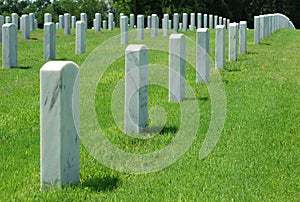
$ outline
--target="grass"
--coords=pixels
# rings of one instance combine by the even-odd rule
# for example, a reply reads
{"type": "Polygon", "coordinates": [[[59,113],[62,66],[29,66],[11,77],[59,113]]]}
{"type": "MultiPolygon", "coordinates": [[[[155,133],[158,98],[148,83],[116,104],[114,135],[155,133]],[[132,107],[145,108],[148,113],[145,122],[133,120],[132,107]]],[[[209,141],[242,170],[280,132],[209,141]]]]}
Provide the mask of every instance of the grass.
{"type": "MultiPolygon", "coordinates": [[[[137,175],[118,172],[104,166],[92,157],[82,144],[81,147],[81,181],[79,185],[44,192],[40,192],[39,177],[39,70],[46,61],[43,60],[43,32],[38,30],[31,33],[31,39],[26,41],[19,38],[19,68],[11,69],[0,69],[0,199],[4,201],[18,200],[25,201],[105,201],[217,201],[298,201],[300,197],[300,124],[300,70],[299,66],[300,36],[299,31],[280,30],[263,40],[260,45],[253,45],[253,30],[248,30],[248,54],[240,54],[237,62],[227,62],[226,69],[221,71],[227,99],[227,111],[225,125],[220,139],[212,153],[205,159],[199,161],[199,151],[209,126],[211,109],[210,99],[206,85],[195,85],[195,71],[189,63],[187,67],[187,80],[194,90],[199,103],[200,125],[196,138],[187,153],[174,164],[158,172],[137,175]]],[[[169,104],[166,99],[168,91],[152,84],[149,88],[149,109],[159,104],[166,110],[167,121],[163,132],[151,139],[141,140],[125,136],[113,121],[110,105],[111,95],[115,85],[124,74],[124,58],[120,58],[112,64],[99,84],[97,91],[96,107],[98,120],[104,129],[108,139],[121,149],[136,153],[144,153],[163,148],[173,140],[180,124],[179,108],[177,104],[169,104]]],[[[57,59],[74,61],[80,66],[91,51],[104,41],[118,34],[119,30],[98,33],[88,30],[87,37],[87,54],[75,55],[75,36],[73,31],[71,36],[65,36],[60,29],[57,34],[57,59]]],[[[149,50],[149,64],[159,64],[168,65],[168,54],[159,51],[149,50]]],[[[211,54],[214,59],[214,31],[211,29],[211,54]]],[[[185,34],[195,41],[195,32],[189,31],[185,34]]]]}

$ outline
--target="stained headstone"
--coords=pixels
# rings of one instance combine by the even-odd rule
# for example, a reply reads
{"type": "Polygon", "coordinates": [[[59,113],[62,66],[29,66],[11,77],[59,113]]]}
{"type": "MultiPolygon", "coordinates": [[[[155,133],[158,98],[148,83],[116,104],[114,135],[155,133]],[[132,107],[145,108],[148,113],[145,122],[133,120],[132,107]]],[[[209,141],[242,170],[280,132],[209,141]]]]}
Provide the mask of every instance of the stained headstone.
{"type": "Polygon", "coordinates": [[[197,13],[197,28],[202,28],[202,14],[201,13],[197,13]]]}
{"type": "Polygon", "coordinates": [[[48,13],[45,13],[44,16],[44,24],[48,22],[52,22],[52,14],[48,13]]]}
{"type": "Polygon", "coordinates": [[[29,13],[29,19],[30,27],[30,31],[34,30],[34,21],[35,17],[34,13],[29,13]]]}
{"type": "Polygon", "coordinates": [[[30,37],[30,25],[29,16],[25,14],[26,15],[22,15],[22,22],[21,20],[22,28],[22,39],[29,39],[30,37]]]}
{"type": "Polygon", "coordinates": [[[75,63],[66,61],[49,61],[40,69],[40,132],[40,160],[40,181],[42,190],[53,188],[51,187],[61,187],[66,184],[70,185],[80,182],[80,150],[79,127],[79,102],[73,100],[79,100],[79,68],[75,63]]]}
{"type": "Polygon", "coordinates": [[[78,54],[82,54],[86,52],[86,26],[84,21],[77,21],[76,24],[76,52],[74,53],[78,54]]]}
{"type": "Polygon", "coordinates": [[[70,28],[71,30],[70,19],[70,14],[69,13],[65,13],[64,16],[64,34],[66,35],[70,35],[71,33],[70,28]]]}
{"type": "Polygon", "coordinates": [[[158,27],[157,14],[152,14],[151,19],[151,25],[152,23],[151,28],[151,37],[157,37],[158,31],[158,27]]]}
{"type": "Polygon", "coordinates": [[[109,13],[108,20],[108,30],[113,30],[113,25],[114,17],[113,13],[109,13]]]}
{"type": "Polygon", "coordinates": [[[238,56],[238,25],[235,23],[230,23],[229,26],[229,57],[229,61],[232,61],[237,60],[238,56]]]}
{"type": "Polygon", "coordinates": [[[47,60],[51,60],[56,58],[56,27],[54,23],[52,22],[48,22],[44,24],[44,59],[47,60]]]}
{"type": "Polygon", "coordinates": [[[207,83],[209,82],[210,60],[210,33],[208,28],[199,28],[198,30],[197,28],[196,43],[197,47],[196,48],[196,83],[204,82],[207,83]]]}
{"type": "Polygon", "coordinates": [[[216,30],[216,43],[215,48],[216,46],[215,53],[215,68],[217,69],[226,67],[225,66],[225,60],[226,42],[226,30],[225,25],[217,25],[216,30]]]}
{"type": "Polygon", "coordinates": [[[130,14],[130,28],[134,28],[135,22],[135,15],[134,14],[130,14]]]}
{"type": "Polygon", "coordinates": [[[174,13],[173,18],[173,31],[174,33],[178,33],[179,23],[179,17],[178,13],[174,13]]]}
{"type": "Polygon", "coordinates": [[[245,21],[241,21],[240,24],[240,50],[241,53],[246,53],[247,51],[247,22],[245,21]]]}
{"type": "Polygon", "coordinates": [[[191,13],[190,16],[190,26],[191,24],[190,30],[194,30],[195,26],[195,13],[191,13]]]}
{"type": "Polygon", "coordinates": [[[203,26],[204,28],[208,28],[207,24],[208,22],[208,18],[207,14],[204,14],[203,19],[203,26]]]}
{"type": "Polygon", "coordinates": [[[4,68],[8,68],[17,67],[18,65],[18,43],[17,38],[18,30],[16,25],[12,23],[7,23],[3,25],[1,29],[2,29],[2,65],[4,68]]]}
{"type": "Polygon", "coordinates": [[[144,15],[138,15],[137,18],[137,40],[144,40],[144,15]]]}
{"type": "Polygon", "coordinates": [[[163,21],[163,36],[168,36],[169,32],[168,27],[169,19],[169,15],[168,14],[164,14],[163,21]]]}
{"type": "Polygon", "coordinates": [[[125,121],[125,125],[124,129],[126,134],[135,133],[139,133],[143,131],[148,125],[148,48],[144,45],[129,45],[126,50],[125,63],[125,121]]]}
{"type": "Polygon", "coordinates": [[[182,21],[183,25],[182,31],[185,32],[187,31],[188,21],[188,14],[187,13],[183,13],[183,23],[182,21]]]}
{"type": "Polygon", "coordinates": [[[64,27],[64,16],[63,15],[59,15],[59,29],[63,29],[64,27]]]}
{"type": "Polygon", "coordinates": [[[71,19],[71,25],[72,29],[75,29],[76,27],[76,16],[72,16],[71,19]]]}
{"type": "Polygon", "coordinates": [[[12,13],[11,15],[12,23],[16,25],[18,30],[19,27],[18,18],[18,14],[16,13],[12,13]]]}
{"type": "Polygon", "coordinates": [[[181,102],[185,97],[186,75],[186,40],[184,35],[182,34],[172,34],[169,39],[169,102],[181,102]]]}
{"type": "Polygon", "coordinates": [[[123,16],[122,15],[120,24],[121,36],[121,42],[119,43],[124,44],[128,44],[128,18],[127,16],[123,16]]]}
{"type": "Polygon", "coordinates": [[[97,33],[98,32],[101,30],[101,14],[100,13],[96,13],[95,16],[95,22],[94,29],[97,33]]]}

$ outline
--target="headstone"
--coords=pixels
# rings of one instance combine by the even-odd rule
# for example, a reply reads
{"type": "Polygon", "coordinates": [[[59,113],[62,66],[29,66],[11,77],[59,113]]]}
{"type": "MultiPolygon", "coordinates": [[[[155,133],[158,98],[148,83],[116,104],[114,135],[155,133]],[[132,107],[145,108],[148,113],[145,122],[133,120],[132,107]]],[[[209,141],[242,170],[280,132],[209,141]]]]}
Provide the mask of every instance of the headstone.
{"type": "Polygon", "coordinates": [[[138,15],[137,18],[137,40],[144,40],[144,15],[138,15]]]}
{"type": "Polygon", "coordinates": [[[190,20],[191,20],[190,24],[191,26],[190,30],[192,30],[193,31],[195,27],[195,13],[191,13],[190,16],[190,20]]]}
{"type": "Polygon", "coordinates": [[[223,18],[221,17],[219,17],[219,21],[218,25],[222,25],[223,21],[223,18]]]}
{"type": "Polygon", "coordinates": [[[103,23],[103,29],[107,29],[107,21],[105,20],[104,19],[102,25],[103,23]]]}
{"type": "Polygon", "coordinates": [[[6,16],[5,19],[5,23],[11,23],[11,19],[10,16],[6,16]]]}
{"type": "Polygon", "coordinates": [[[216,43],[215,48],[216,46],[215,53],[215,68],[217,69],[224,68],[225,66],[225,60],[226,42],[226,30],[225,25],[217,25],[216,30],[216,43]]]}
{"type": "Polygon", "coordinates": [[[168,25],[168,29],[171,30],[172,28],[172,20],[169,20],[168,25]]]}
{"type": "Polygon", "coordinates": [[[71,27],[70,22],[70,14],[69,13],[65,13],[64,16],[64,34],[66,35],[70,35],[71,34],[70,27],[71,27]]]}
{"type": "Polygon", "coordinates": [[[101,29],[101,14],[100,13],[96,13],[95,16],[95,23],[94,28],[96,32],[99,32],[101,29]]]}
{"type": "Polygon", "coordinates": [[[202,28],[202,14],[201,13],[197,13],[197,28],[202,28]]]}
{"type": "Polygon", "coordinates": [[[53,188],[51,187],[61,187],[66,184],[72,184],[79,183],[80,179],[80,150],[79,127],[79,68],[75,63],[66,61],[49,61],[40,69],[40,132],[40,173],[40,181],[42,190],[53,188]]]}
{"type": "Polygon", "coordinates": [[[87,14],[85,13],[80,13],[80,21],[84,21],[85,23],[85,27],[86,25],[85,30],[86,31],[87,31],[88,23],[87,18],[87,14]]]}
{"type": "Polygon", "coordinates": [[[226,25],[227,29],[229,29],[230,19],[227,19],[227,24],[226,25]]]}
{"type": "Polygon", "coordinates": [[[168,14],[164,14],[163,23],[163,36],[168,36],[169,32],[168,30],[169,16],[168,14]]]}
{"type": "Polygon", "coordinates": [[[125,63],[125,121],[125,125],[124,129],[126,134],[135,133],[139,133],[143,131],[148,125],[148,48],[144,45],[129,45],[126,50],[125,63]]]}
{"type": "Polygon", "coordinates": [[[209,16],[209,27],[210,29],[214,27],[213,20],[213,16],[211,13],[209,16]]]}
{"type": "Polygon", "coordinates": [[[227,23],[227,19],[225,18],[223,18],[223,25],[225,25],[225,29],[227,28],[226,25],[227,25],[226,21],[227,23]]]}
{"type": "Polygon", "coordinates": [[[150,29],[151,27],[151,16],[147,16],[147,29],[150,29]]]}
{"type": "Polygon", "coordinates": [[[183,24],[181,23],[179,23],[179,29],[182,30],[183,28],[183,24]]]}
{"type": "Polygon", "coordinates": [[[86,26],[84,21],[77,21],[76,24],[76,52],[74,53],[78,54],[82,54],[86,52],[86,26]]]}
{"type": "Polygon", "coordinates": [[[34,19],[34,30],[37,30],[38,28],[38,23],[37,19],[34,19]]]}
{"type": "Polygon", "coordinates": [[[52,14],[48,13],[45,13],[44,16],[44,24],[48,22],[52,22],[52,14]]]}
{"type": "Polygon", "coordinates": [[[264,38],[268,36],[269,36],[269,20],[267,15],[264,15],[264,19],[263,17],[264,21],[264,30],[263,35],[264,33],[264,38]]]}
{"type": "Polygon", "coordinates": [[[60,29],[59,28],[59,23],[54,24],[56,25],[56,30],[60,29]]]}
{"type": "Polygon", "coordinates": [[[174,13],[173,18],[173,31],[174,33],[178,33],[179,23],[179,17],[178,13],[174,13]]]}
{"type": "Polygon", "coordinates": [[[207,14],[204,14],[203,19],[203,26],[204,28],[208,28],[207,23],[208,23],[208,19],[207,14]]]}
{"type": "Polygon", "coordinates": [[[56,28],[54,23],[52,22],[48,22],[44,24],[44,59],[47,60],[51,60],[56,58],[56,28]]]}
{"type": "Polygon", "coordinates": [[[240,52],[242,53],[246,53],[247,51],[247,22],[245,21],[241,21],[240,24],[240,52]]]}
{"type": "Polygon", "coordinates": [[[264,16],[262,15],[259,16],[260,20],[260,24],[259,22],[260,26],[260,40],[263,40],[264,38],[264,16]]]}
{"type": "Polygon", "coordinates": [[[59,15],[59,29],[63,29],[64,27],[64,16],[63,15],[59,15]]]}
{"type": "Polygon", "coordinates": [[[183,23],[182,21],[183,25],[182,31],[185,32],[187,31],[188,19],[188,14],[187,13],[183,13],[183,23]]]}
{"type": "Polygon", "coordinates": [[[214,29],[218,24],[218,16],[216,14],[214,17],[214,29]]]}
{"type": "Polygon", "coordinates": [[[2,64],[3,68],[8,68],[17,67],[18,65],[18,45],[17,36],[18,32],[17,27],[15,24],[11,23],[7,23],[2,26],[2,64]]]}
{"type": "MultiPolygon", "coordinates": [[[[4,18],[1,14],[0,17],[0,26],[2,29],[2,27],[4,23],[4,18]]],[[[2,43],[2,30],[1,28],[0,31],[0,40],[2,43]]]]}
{"type": "Polygon", "coordinates": [[[157,37],[158,31],[158,27],[157,14],[152,14],[151,19],[151,24],[152,22],[151,29],[151,37],[157,37]]]}
{"type": "Polygon", "coordinates": [[[169,39],[169,102],[181,102],[185,97],[186,75],[186,43],[185,36],[182,34],[172,34],[169,39]]]}
{"type": "Polygon", "coordinates": [[[30,31],[34,30],[34,21],[35,17],[34,13],[29,13],[29,19],[30,27],[30,31]]]}
{"type": "Polygon", "coordinates": [[[196,45],[197,45],[196,50],[196,83],[204,82],[207,83],[209,82],[210,60],[210,33],[208,28],[199,28],[198,30],[197,28],[196,45]]]}
{"type": "Polygon", "coordinates": [[[29,16],[25,14],[26,15],[22,15],[22,39],[29,39],[30,37],[30,25],[29,16]]]}
{"type": "Polygon", "coordinates": [[[123,16],[122,15],[120,24],[121,28],[120,26],[121,34],[121,42],[119,43],[124,44],[128,44],[128,18],[127,16],[123,16]]]}
{"type": "Polygon", "coordinates": [[[18,19],[18,14],[16,13],[12,13],[11,15],[12,21],[12,23],[16,25],[18,30],[19,26],[18,19]]]}
{"type": "Polygon", "coordinates": [[[135,15],[134,14],[130,14],[130,28],[134,28],[135,22],[135,15]]]}
{"type": "Polygon", "coordinates": [[[113,30],[113,25],[114,17],[113,13],[109,13],[108,20],[108,30],[113,30]]]}
{"type": "Polygon", "coordinates": [[[76,16],[72,16],[71,18],[71,22],[72,26],[71,25],[72,29],[74,29],[76,28],[76,16]]]}
{"type": "Polygon", "coordinates": [[[232,61],[237,60],[238,56],[238,25],[235,23],[230,23],[229,26],[229,57],[229,61],[232,61]]]}

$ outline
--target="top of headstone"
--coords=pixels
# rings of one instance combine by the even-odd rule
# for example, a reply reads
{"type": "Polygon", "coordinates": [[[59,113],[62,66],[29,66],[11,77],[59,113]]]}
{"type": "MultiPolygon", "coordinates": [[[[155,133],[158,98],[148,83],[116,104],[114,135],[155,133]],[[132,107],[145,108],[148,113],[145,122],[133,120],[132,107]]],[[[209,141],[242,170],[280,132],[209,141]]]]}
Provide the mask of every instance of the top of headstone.
{"type": "Polygon", "coordinates": [[[126,51],[127,52],[136,52],[142,50],[147,50],[147,49],[146,45],[140,44],[131,44],[127,46],[126,51]]]}
{"type": "Polygon", "coordinates": [[[185,35],[183,34],[171,34],[170,37],[170,39],[178,39],[185,38],[185,35]]]}
{"type": "Polygon", "coordinates": [[[60,71],[64,68],[70,65],[77,67],[79,69],[77,65],[74,62],[70,61],[50,61],[43,65],[43,67],[39,70],[42,71],[60,71]]]}
{"type": "Polygon", "coordinates": [[[210,29],[206,28],[199,28],[198,27],[197,32],[206,32],[210,29]]]}
{"type": "Polygon", "coordinates": [[[5,25],[4,23],[2,27],[5,28],[3,27],[8,27],[15,26],[15,27],[17,26],[13,23],[5,23],[5,25]]]}
{"type": "Polygon", "coordinates": [[[217,24],[216,29],[224,29],[225,27],[225,25],[218,25],[217,24]]]}

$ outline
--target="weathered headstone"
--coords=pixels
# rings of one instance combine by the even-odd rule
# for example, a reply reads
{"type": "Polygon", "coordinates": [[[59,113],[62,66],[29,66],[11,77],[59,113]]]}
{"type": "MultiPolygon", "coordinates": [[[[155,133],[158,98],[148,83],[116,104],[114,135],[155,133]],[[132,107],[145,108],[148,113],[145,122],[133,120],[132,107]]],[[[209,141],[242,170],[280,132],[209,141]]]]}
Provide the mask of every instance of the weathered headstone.
{"type": "Polygon", "coordinates": [[[187,13],[183,13],[183,17],[182,22],[183,26],[182,31],[185,32],[187,31],[188,21],[188,14],[187,13]]]}
{"type": "Polygon", "coordinates": [[[76,16],[72,16],[71,19],[71,25],[72,29],[75,29],[76,27],[76,16]]]}
{"type": "Polygon", "coordinates": [[[144,15],[138,15],[137,18],[137,40],[144,40],[144,15]]]}
{"type": "Polygon", "coordinates": [[[204,28],[208,28],[207,23],[208,23],[208,19],[207,14],[204,14],[203,19],[203,26],[204,28]]]}
{"type": "Polygon", "coordinates": [[[214,27],[213,20],[213,16],[211,13],[209,16],[209,27],[210,29],[214,27]]]}
{"type": "Polygon", "coordinates": [[[217,25],[216,30],[216,43],[215,48],[216,46],[215,53],[215,68],[217,69],[226,67],[225,66],[225,60],[226,42],[226,30],[225,25],[217,25]]]}
{"type": "Polygon", "coordinates": [[[179,14],[178,13],[174,13],[173,18],[173,31],[174,33],[178,33],[179,23],[179,14]]]}
{"type": "Polygon", "coordinates": [[[228,57],[229,55],[229,61],[232,61],[237,60],[238,56],[238,25],[235,23],[230,23],[229,26],[229,52],[228,57]]]}
{"type": "Polygon", "coordinates": [[[197,13],[197,28],[202,28],[202,14],[201,13],[197,13]]]}
{"type": "Polygon", "coordinates": [[[109,13],[108,20],[108,30],[113,30],[113,27],[114,17],[113,13],[109,13]]]}
{"type": "Polygon", "coordinates": [[[210,61],[210,37],[210,33],[208,28],[199,28],[198,30],[197,28],[196,43],[197,47],[196,48],[196,83],[204,82],[207,83],[209,82],[210,61]]]}
{"type": "Polygon", "coordinates": [[[130,14],[130,28],[134,28],[135,22],[135,15],[134,14],[130,14]]]}
{"type": "Polygon", "coordinates": [[[35,17],[34,13],[29,13],[29,19],[30,27],[30,31],[34,30],[34,21],[35,17]]]}
{"type": "Polygon", "coordinates": [[[18,32],[17,27],[15,24],[11,23],[7,23],[3,25],[1,29],[2,29],[2,65],[4,68],[8,68],[17,67],[18,65],[18,47],[17,34],[18,32]]]}
{"type": "Polygon", "coordinates": [[[195,26],[195,13],[191,13],[190,16],[190,23],[191,27],[190,30],[194,30],[195,26]]]}
{"type": "Polygon", "coordinates": [[[86,26],[84,21],[77,21],[76,24],[76,52],[74,53],[78,54],[82,54],[86,52],[86,26]]]}
{"type": "Polygon", "coordinates": [[[21,20],[22,28],[22,39],[29,39],[30,37],[30,27],[29,16],[25,14],[26,15],[22,15],[22,22],[21,20]]]}
{"type": "Polygon", "coordinates": [[[240,24],[240,52],[242,53],[246,53],[247,51],[247,22],[245,21],[241,21],[240,24]]]}
{"type": "Polygon", "coordinates": [[[152,14],[151,19],[151,25],[152,23],[151,28],[151,37],[157,37],[158,31],[158,27],[157,14],[152,14]]]}
{"type": "Polygon", "coordinates": [[[168,36],[169,32],[168,27],[169,19],[169,15],[168,14],[164,14],[163,21],[163,36],[168,36]]]}
{"type": "Polygon", "coordinates": [[[124,129],[126,134],[135,133],[139,133],[143,131],[148,125],[148,48],[144,45],[129,45],[126,50],[125,63],[125,123],[124,129]]]}
{"type": "Polygon", "coordinates": [[[70,14],[69,13],[65,13],[64,16],[64,34],[66,35],[70,35],[71,34],[70,27],[71,29],[70,20],[70,14]]]}
{"type": "Polygon", "coordinates": [[[63,29],[64,27],[64,16],[63,15],[59,15],[59,29],[63,29]]]}
{"type": "Polygon", "coordinates": [[[128,44],[128,18],[127,16],[123,16],[122,15],[120,24],[121,36],[121,42],[119,43],[124,44],[128,44]]]}
{"type": "Polygon", "coordinates": [[[94,29],[97,33],[98,32],[101,30],[101,14],[100,13],[96,13],[95,16],[95,22],[94,29]]]}
{"type": "Polygon", "coordinates": [[[264,39],[264,16],[262,15],[259,16],[260,21],[259,26],[260,24],[260,40],[264,39]]]}
{"type": "Polygon", "coordinates": [[[6,16],[5,19],[5,23],[11,23],[11,19],[10,16],[6,16]]]}
{"type": "Polygon", "coordinates": [[[48,22],[52,22],[52,14],[48,13],[45,13],[44,16],[44,24],[48,22]]]}
{"type": "Polygon", "coordinates": [[[16,13],[12,13],[11,15],[12,23],[16,25],[18,30],[19,27],[18,18],[18,14],[16,13]]]}
{"type": "Polygon", "coordinates": [[[55,59],[56,57],[56,27],[54,23],[52,22],[48,22],[44,24],[44,59],[47,60],[55,59]]]}
{"type": "Polygon", "coordinates": [[[172,34],[169,39],[169,102],[181,102],[185,97],[186,75],[186,40],[184,35],[182,34],[172,34]]]}
{"type": "Polygon", "coordinates": [[[79,101],[74,101],[73,99],[79,100],[79,68],[75,63],[66,61],[49,61],[40,70],[40,133],[40,177],[40,185],[43,190],[49,189],[53,187],[61,187],[66,184],[72,184],[79,183],[80,177],[80,149],[79,126],[79,101]]]}

